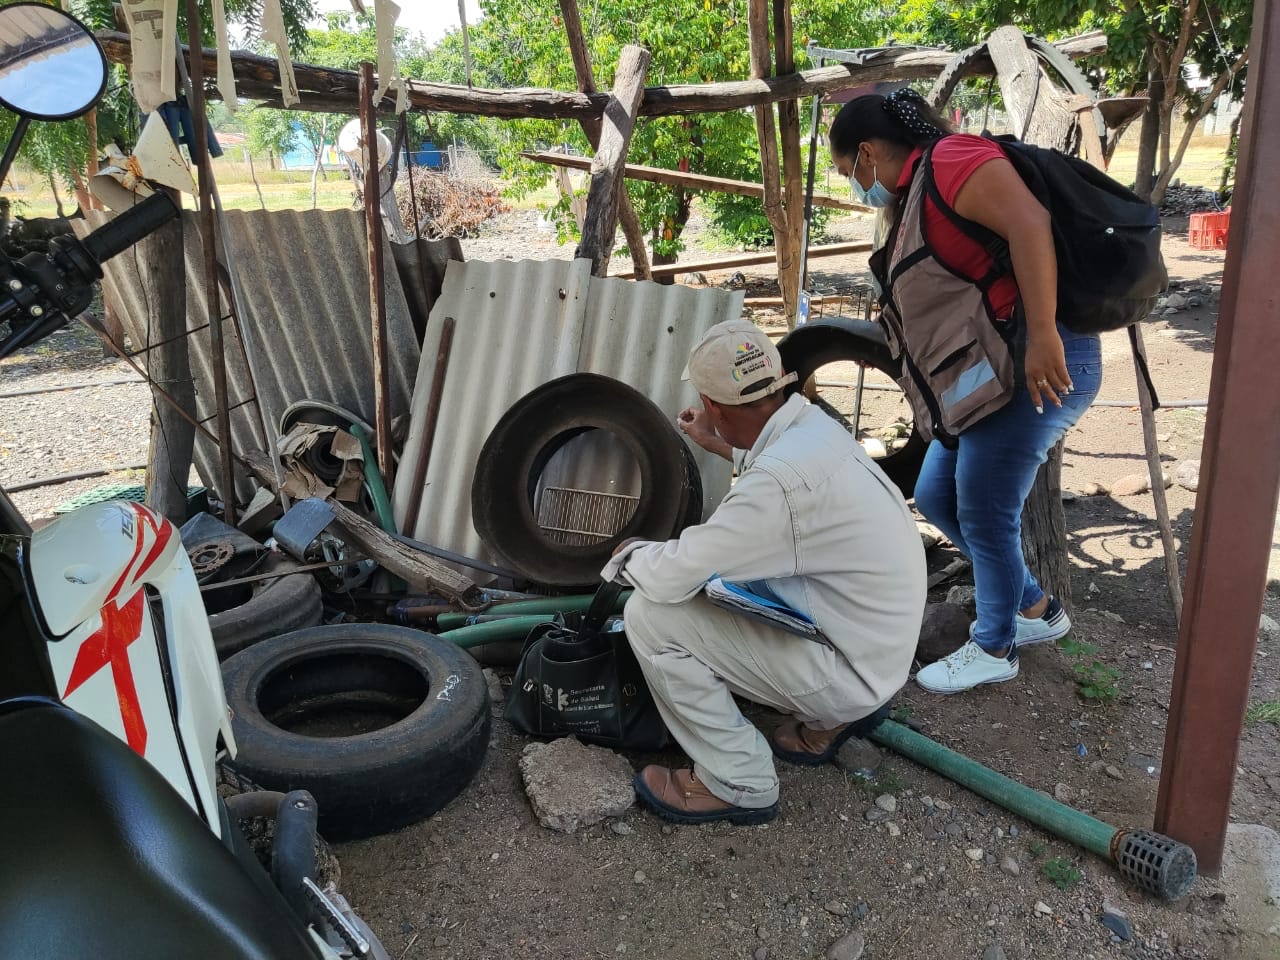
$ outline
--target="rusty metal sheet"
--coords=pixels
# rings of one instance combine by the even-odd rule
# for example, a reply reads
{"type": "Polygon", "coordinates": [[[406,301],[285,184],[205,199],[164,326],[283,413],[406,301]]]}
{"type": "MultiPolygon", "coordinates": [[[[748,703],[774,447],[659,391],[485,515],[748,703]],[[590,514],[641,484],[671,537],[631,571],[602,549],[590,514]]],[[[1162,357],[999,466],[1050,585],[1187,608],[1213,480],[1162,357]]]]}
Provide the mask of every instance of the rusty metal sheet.
{"type": "MultiPolygon", "coordinates": [[[[589,277],[589,261],[473,261],[449,264],[442,293],[431,314],[415,389],[412,422],[392,498],[397,520],[402,522],[412,496],[423,497],[416,525],[404,533],[471,556],[495,560],[471,525],[471,489],[480,448],[497,421],[521,397],[544,382],[575,372],[593,372],[620,379],[641,391],[672,417],[697,400],[695,391],[679,378],[691,348],[712,324],[741,315],[743,293],[589,277]],[[421,491],[412,489],[413,468],[424,452],[426,407],[433,381],[440,326],[437,319],[453,315],[456,326],[426,481],[421,491]]],[[[638,477],[617,443],[595,436],[574,441],[547,466],[542,485],[625,495],[634,491],[638,477]]],[[[713,508],[729,489],[730,464],[697,449],[706,495],[705,509],[713,508]]]]}
{"type": "MultiPolygon", "coordinates": [[[[374,415],[371,332],[364,221],[359,211],[332,211],[227,211],[226,220],[231,257],[244,297],[245,315],[240,318],[247,336],[257,345],[260,369],[257,396],[273,429],[287,405],[306,398],[338,404],[371,422],[374,415]]],[[[198,418],[214,423],[213,386],[204,291],[202,249],[193,214],[186,213],[183,224],[188,298],[188,340],[193,375],[196,381],[198,418]]],[[[392,417],[409,411],[410,390],[420,351],[398,272],[388,270],[386,280],[392,417]]],[[[225,333],[233,447],[237,451],[266,448],[239,334],[227,323],[225,333]]],[[[139,278],[135,261],[126,252],[105,265],[104,289],[120,311],[123,324],[134,345],[145,343],[149,310],[147,290],[139,278]]],[[[194,460],[203,482],[217,493],[218,455],[213,443],[197,434],[194,460]]],[[[255,484],[238,472],[236,484],[240,500],[247,501],[255,484]]],[[[90,211],[89,226],[96,226],[108,217],[90,211]]],[[[225,285],[220,298],[225,305],[230,297],[225,285]]]]}

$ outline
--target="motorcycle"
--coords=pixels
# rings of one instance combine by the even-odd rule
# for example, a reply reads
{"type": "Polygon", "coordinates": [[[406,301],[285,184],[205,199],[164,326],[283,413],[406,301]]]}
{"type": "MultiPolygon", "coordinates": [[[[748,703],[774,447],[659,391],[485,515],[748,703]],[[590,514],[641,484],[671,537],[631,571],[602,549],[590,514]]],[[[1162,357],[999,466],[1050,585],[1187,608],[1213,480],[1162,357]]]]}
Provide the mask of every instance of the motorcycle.
{"type": "MultiPolygon", "coordinates": [[[[196,577],[174,526],[137,503],[113,502],[82,508],[34,532],[0,490],[0,770],[0,958],[145,958],[315,960],[388,957],[375,935],[331,886],[323,890],[316,879],[316,803],[309,793],[252,792],[224,799],[218,794],[218,761],[236,750],[219,667],[196,577]],[[238,827],[238,819],[258,816],[275,820],[268,873],[238,827]]],[[[104,92],[108,70],[101,48],[83,24],[54,7],[25,2],[0,8],[0,103],[19,117],[0,164],[2,183],[31,120],[69,120],[88,112],[104,92]]],[[[0,358],[46,337],[88,307],[102,264],[180,213],[166,194],[158,191],[81,240],[69,235],[50,240],[47,250],[14,260],[0,253],[0,358]]]]}

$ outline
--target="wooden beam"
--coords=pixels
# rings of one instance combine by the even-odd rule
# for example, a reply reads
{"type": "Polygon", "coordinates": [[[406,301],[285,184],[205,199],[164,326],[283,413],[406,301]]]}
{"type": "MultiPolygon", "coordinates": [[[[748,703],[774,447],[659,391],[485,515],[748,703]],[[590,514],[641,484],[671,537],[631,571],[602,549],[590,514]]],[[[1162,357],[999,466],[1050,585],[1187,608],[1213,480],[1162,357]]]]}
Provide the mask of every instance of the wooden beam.
{"type": "MultiPolygon", "coordinates": [[[[653,276],[674,276],[688,273],[730,269],[737,267],[767,264],[776,262],[776,254],[770,251],[760,253],[738,255],[700,261],[693,261],[653,267],[653,276]]],[[[847,242],[832,244],[809,247],[809,257],[837,256],[868,252],[873,248],[871,242],[847,242]]],[[[629,279],[635,276],[629,272],[612,275],[618,278],[629,279]]]]}
{"type": "Polygon", "coordinates": [[[610,102],[603,115],[598,148],[592,161],[586,215],[576,256],[591,259],[593,276],[607,276],[617,225],[618,208],[624,179],[622,174],[651,55],[647,49],[636,45],[628,45],[622,48],[610,102]]]}
{"type": "MultiPolygon", "coordinates": [[[[763,197],[764,189],[762,184],[635,164],[627,164],[624,169],[625,178],[683,187],[697,191],[725,193],[759,198],[763,197]]],[[[533,151],[522,153],[523,158],[556,166],[589,171],[591,164],[590,158],[543,151],[533,151]]],[[[859,204],[827,195],[815,195],[813,201],[815,206],[858,212],[871,212],[869,208],[859,204]]]]}
{"type": "MultiPolygon", "coordinates": [[[[754,109],[763,189],[762,201],[765,214],[773,234],[779,285],[785,300],[789,302],[787,311],[790,316],[793,312],[790,308],[796,301],[798,284],[798,250],[793,250],[789,242],[788,212],[783,202],[778,137],[773,103],[755,105],[754,109]]],[[[772,75],[772,58],[770,40],[769,0],[747,0],[750,65],[752,79],[766,79],[772,75]]]]}
{"type": "MultiPolygon", "coordinates": [[[[576,0],[559,0],[560,7],[580,92],[589,94],[597,92],[590,58],[582,28],[582,23],[576,0]]],[[[644,232],[631,202],[624,182],[621,189],[619,205],[619,218],[637,276],[641,279],[650,279],[650,265],[644,232]]],[[[598,150],[601,124],[599,120],[589,119],[581,124],[593,151],[598,150]]],[[[586,202],[574,199],[570,203],[580,232],[583,226],[586,202]]],[[[562,169],[556,180],[563,190],[569,176],[562,169]]]]}
{"type": "MultiPolygon", "coordinates": [[[[862,64],[844,64],[756,80],[650,87],[645,90],[638,110],[641,116],[668,116],[737,110],[761,104],[828,93],[882,80],[926,79],[936,76],[955,56],[949,51],[884,49],[862,64]]],[[[580,119],[601,116],[609,99],[606,95],[527,88],[501,90],[407,80],[409,102],[414,109],[509,118],[580,119]]],[[[302,101],[292,109],[315,112],[356,114],[358,99],[356,72],[295,63],[294,69],[302,101]]],[[[277,60],[236,50],[232,57],[239,96],[279,106],[279,74],[277,60]]],[[[1100,54],[1106,50],[1106,38],[1100,31],[1057,44],[1065,53],[1076,58],[1100,54]]],[[[111,63],[130,64],[131,54],[128,35],[104,30],[96,35],[111,63]]],[[[203,54],[209,76],[216,75],[216,50],[206,49],[203,54]]],[[[387,98],[384,109],[389,113],[393,102],[387,98]]]]}

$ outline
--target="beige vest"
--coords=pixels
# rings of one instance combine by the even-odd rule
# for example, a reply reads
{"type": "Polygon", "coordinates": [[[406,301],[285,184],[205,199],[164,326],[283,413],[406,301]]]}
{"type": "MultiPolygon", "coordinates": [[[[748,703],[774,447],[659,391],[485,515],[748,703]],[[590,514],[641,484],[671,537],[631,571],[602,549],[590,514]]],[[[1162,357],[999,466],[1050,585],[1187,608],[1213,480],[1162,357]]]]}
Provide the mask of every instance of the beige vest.
{"type": "Polygon", "coordinates": [[[1007,403],[1014,390],[1015,365],[1011,341],[1006,340],[1012,329],[1012,322],[997,324],[986,291],[998,273],[976,281],[958,274],[942,263],[925,238],[925,198],[932,184],[929,151],[920,160],[885,247],[871,256],[871,267],[881,287],[881,320],[892,354],[903,363],[898,380],[913,409],[916,430],[926,439],[935,438],[952,447],[955,436],[1007,403]]]}

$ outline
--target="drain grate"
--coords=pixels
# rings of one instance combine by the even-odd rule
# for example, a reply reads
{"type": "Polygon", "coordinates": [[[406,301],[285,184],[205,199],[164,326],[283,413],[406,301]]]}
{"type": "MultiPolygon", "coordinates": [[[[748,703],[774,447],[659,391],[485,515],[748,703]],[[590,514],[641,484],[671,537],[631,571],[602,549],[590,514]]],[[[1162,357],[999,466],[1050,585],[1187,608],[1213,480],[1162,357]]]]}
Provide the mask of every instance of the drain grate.
{"type": "Polygon", "coordinates": [[[640,497],[563,487],[545,486],[541,492],[538,513],[538,525],[550,541],[565,546],[589,546],[617,536],[634,514],[640,497]]]}

